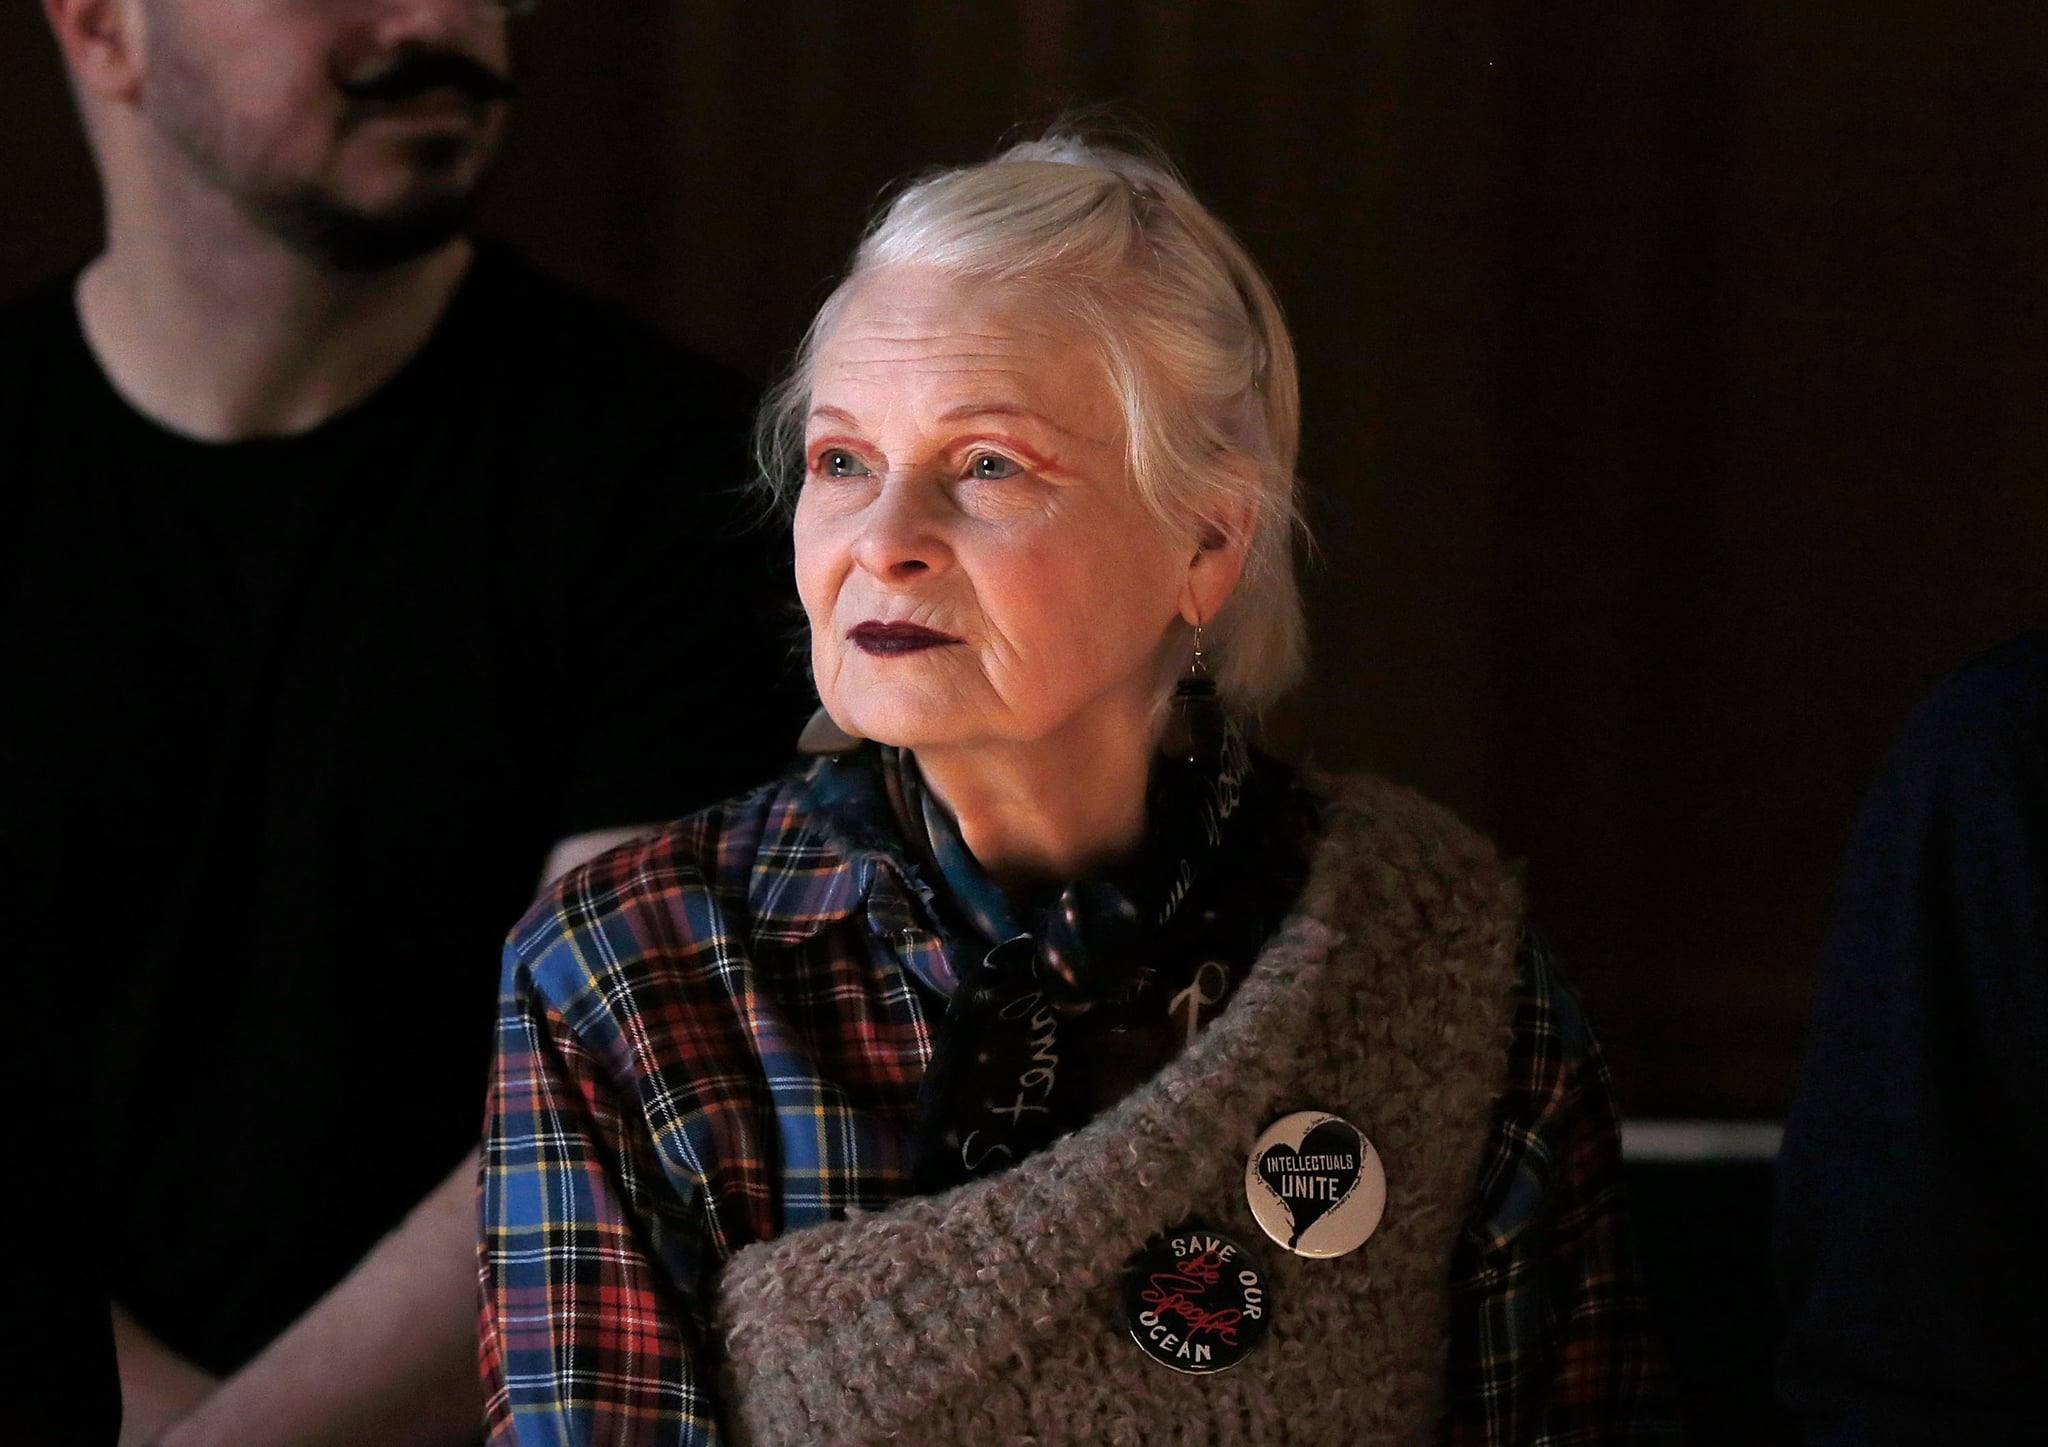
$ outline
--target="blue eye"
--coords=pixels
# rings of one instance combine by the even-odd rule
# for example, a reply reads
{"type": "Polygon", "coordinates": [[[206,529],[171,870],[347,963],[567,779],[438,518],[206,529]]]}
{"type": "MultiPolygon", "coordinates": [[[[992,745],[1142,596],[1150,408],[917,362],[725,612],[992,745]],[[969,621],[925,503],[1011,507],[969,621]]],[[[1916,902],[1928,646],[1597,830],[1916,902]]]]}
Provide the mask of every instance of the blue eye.
{"type": "Polygon", "coordinates": [[[813,471],[824,476],[838,478],[862,476],[868,475],[868,469],[856,454],[841,448],[827,448],[819,453],[813,465],[813,471]]]}
{"type": "Polygon", "coordinates": [[[976,480],[1002,480],[1022,475],[1024,469],[1012,459],[995,453],[977,453],[969,462],[969,475],[976,480]]]}

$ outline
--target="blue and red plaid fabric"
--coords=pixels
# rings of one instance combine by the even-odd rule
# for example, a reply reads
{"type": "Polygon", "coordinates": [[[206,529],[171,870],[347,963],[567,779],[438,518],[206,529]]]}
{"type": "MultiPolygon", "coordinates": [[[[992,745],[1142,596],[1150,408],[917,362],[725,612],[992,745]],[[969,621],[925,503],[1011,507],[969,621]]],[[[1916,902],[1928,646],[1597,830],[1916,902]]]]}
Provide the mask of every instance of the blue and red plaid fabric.
{"type": "MultiPolygon", "coordinates": [[[[519,926],[508,945],[483,1175],[482,1360],[492,1444],[718,1444],[707,1283],[740,1246],[908,1196],[916,1093],[933,1051],[933,980],[951,979],[925,898],[893,855],[821,828],[807,776],[800,773],[572,872],[519,926]]],[[[1526,950],[1508,1094],[1500,1103],[1475,1208],[1453,1266],[1454,1321],[1446,1440],[1460,1447],[1549,1447],[1668,1440],[1673,1433],[1620,1210],[1618,1139],[1598,1047],[1540,949],[1526,950]]]]}

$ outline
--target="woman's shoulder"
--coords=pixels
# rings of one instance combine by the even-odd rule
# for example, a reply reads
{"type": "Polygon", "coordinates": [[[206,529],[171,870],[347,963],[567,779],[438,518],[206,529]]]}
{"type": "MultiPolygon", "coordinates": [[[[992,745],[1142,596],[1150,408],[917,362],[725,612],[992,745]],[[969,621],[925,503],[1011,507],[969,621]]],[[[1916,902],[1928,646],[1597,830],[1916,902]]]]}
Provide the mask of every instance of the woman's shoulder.
{"type": "Polygon", "coordinates": [[[625,972],[645,974],[651,966],[666,972],[747,957],[762,935],[779,937],[792,912],[817,914],[853,885],[851,862],[816,821],[808,771],[799,767],[745,794],[720,802],[607,850],[562,876],[541,894],[507,940],[507,968],[525,973],[546,996],[577,993],[625,972]]]}
{"type": "Polygon", "coordinates": [[[1409,786],[1370,772],[1326,773],[1310,767],[1297,771],[1302,785],[1317,798],[1325,837],[1340,837],[1357,850],[1366,850],[1405,861],[1419,855],[1439,855],[1449,851],[1453,857],[1475,861],[1498,859],[1490,839],[1449,807],[1428,797],[1409,786]]]}
{"type": "Polygon", "coordinates": [[[1451,810],[1404,785],[1370,773],[1327,774],[1305,768],[1298,777],[1317,802],[1318,828],[1308,904],[1315,913],[1353,914],[1364,900],[1385,900],[1391,890],[1440,917],[1447,911],[1484,914],[1513,922],[1521,918],[1521,889],[1515,872],[1501,857],[1490,840],[1451,810]]]}
{"type": "Polygon", "coordinates": [[[1423,1009],[1463,1002],[1471,992],[1498,1002],[1492,1132],[1471,1231],[1486,1246],[1502,1245],[1539,1214],[1559,1173],[1582,1170],[1588,1142],[1607,1150],[1615,1137],[1607,1069],[1587,1014],[1554,955],[1527,918],[1519,875],[1480,832],[1410,788],[1371,775],[1321,776],[1307,772],[1302,780],[1319,801],[1320,837],[1304,906],[1360,945],[1376,971],[1397,960],[1414,972],[1401,997],[1423,1009]]]}
{"type": "Polygon", "coordinates": [[[1372,774],[1321,775],[1304,770],[1303,783],[1319,800],[1321,846],[1363,869],[1391,867],[1421,871],[1436,886],[1485,886],[1513,923],[1515,984],[1521,1030],[1555,1042],[1562,1054],[1576,1059],[1593,1045],[1583,1007],[1555,956],[1524,915],[1519,863],[1504,860],[1490,839],[1451,810],[1406,786],[1372,774]]]}

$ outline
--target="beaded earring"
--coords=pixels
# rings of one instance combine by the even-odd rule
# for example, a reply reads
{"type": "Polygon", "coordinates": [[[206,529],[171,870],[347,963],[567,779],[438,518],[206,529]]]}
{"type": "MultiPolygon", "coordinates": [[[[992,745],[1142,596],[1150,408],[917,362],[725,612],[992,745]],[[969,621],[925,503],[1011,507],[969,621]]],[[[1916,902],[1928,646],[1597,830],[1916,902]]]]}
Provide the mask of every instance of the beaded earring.
{"type": "Polygon", "coordinates": [[[1161,737],[1160,751],[1167,756],[1205,767],[1214,766],[1221,757],[1225,733],[1225,722],[1215,681],[1209,675],[1203,654],[1201,625],[1196,624],[1189,671],[1175,684],[1167,725],[1161,737]]]}

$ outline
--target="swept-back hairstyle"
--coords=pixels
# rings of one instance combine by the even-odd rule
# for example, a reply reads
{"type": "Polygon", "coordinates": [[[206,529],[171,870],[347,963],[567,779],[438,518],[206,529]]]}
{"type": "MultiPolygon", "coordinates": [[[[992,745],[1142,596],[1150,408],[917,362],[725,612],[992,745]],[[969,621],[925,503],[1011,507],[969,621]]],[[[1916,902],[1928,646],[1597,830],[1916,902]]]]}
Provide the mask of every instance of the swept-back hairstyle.
{"type": "Polygon", "coordinates": [[[761,480],[784,510],[792,510],[805,472],[803,441],[816,353],[863,275],[885,267],[918,266],[979,287],[996,287],[1064,314],[1097,343],[1124,420],[1128,474],[1137,494],[1162,527],[1214,542],[1220,528],[1245,547],[1244,576],[1216,618],[1203,620],[1203,652],[1226,702],[1245,712],[1261,711],[1299,678],[1306,657],[1305,628],[1294,568],[1294,542],[1301,525],[1297,478],[1299,395],[1294,350],[1272,287],[1234,235],[1195,198],[1165,157],[1141,148],[1102,144],[1062,129],[1008,149],[988,162],[937,172],[909,186],[883,207],[857,249],[846,277],[819,310],[788,372],[764,402],[755,438],[761,480]]]}

